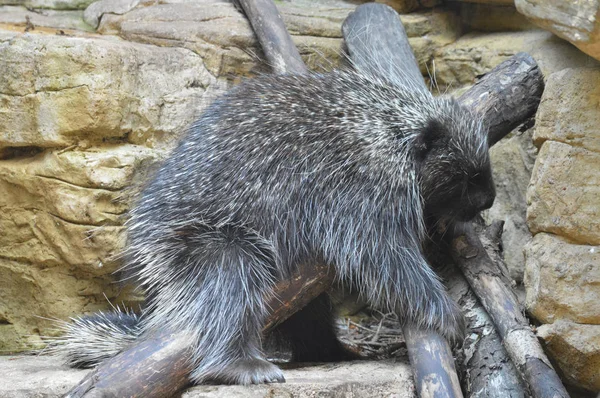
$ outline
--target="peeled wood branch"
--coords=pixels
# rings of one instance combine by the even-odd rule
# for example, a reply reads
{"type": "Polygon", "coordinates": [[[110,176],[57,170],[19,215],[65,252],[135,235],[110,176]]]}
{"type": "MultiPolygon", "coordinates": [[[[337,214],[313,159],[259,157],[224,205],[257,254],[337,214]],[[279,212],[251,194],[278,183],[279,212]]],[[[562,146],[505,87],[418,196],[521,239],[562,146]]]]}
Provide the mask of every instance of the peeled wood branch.
{"type": "MultiPolygon", "coordinates": [[[[175,395],[189,385],[189,375],[192,370],[190,361],[192,340],[185,333],[165,332],[137,344],[114,357],[103,362],[67,394],[68,398],[123,397],[161,398],[175,395]]],[[[316,297],[331,286],[333,279],[333,274],[327,266],[319,265],[302,266],[298,272],[290,280],[282,281],[276,286],[275,293],[268,304],[272,310],[263,332],[267,332],[293,314],[301,309],[316,297]]]]}
{"type": "Polygon", "coordinates": [[[291,73],[306,73],[308,70],[291,38],[275,5],[272,0],[237,0],[250,22],[270,66],[274,74],[291,73]]]}
{"type": "Polygon", "coordinates": [[[455,231],[452,243],[452,254],[456,263],[462,271],[475,293],[491,317],[513,362],[530,388],[531,395],[537,398],[556,397],[565,398],[569,397],[561,381],[548,360],[522,311],[513,291],[504,282],[505,277],[502,271],[494,261],[488,255],[472,224],[465,224],[460,226],[460,230],[455,231]]]}

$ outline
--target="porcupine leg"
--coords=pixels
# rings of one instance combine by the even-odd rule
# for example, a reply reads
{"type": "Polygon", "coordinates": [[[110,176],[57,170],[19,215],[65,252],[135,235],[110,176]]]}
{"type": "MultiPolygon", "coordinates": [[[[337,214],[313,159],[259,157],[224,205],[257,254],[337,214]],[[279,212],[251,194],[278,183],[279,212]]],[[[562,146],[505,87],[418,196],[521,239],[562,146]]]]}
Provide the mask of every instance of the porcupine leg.
{"type": "MultiPolygon", "coordinates": [[[[154,282],[161,287],[155,290],[149,308],[146,330],[168,327],[189,332],[195,339],[193,357],[196,367],[190,376],[195,383],[214,381],[235,384],[252,384],[285,381],[279,368],[265,360],[261,351],[261,334],[266,314],[265,301],[272,289],[274,282],[274,258],[271,246],[258,235],[242,227],[228,226],[216,228],[204,226],[185,226],[177,235],[170,255],[163,250],[163,259],[171,262],[165,265],[170,271],[160,273],[162,280],[154,282]]],[[[149,267],[149,276],[158,274],[149,267]]]]}
{"type": "Polygon", "coordinates": [[[371,267],[362,280],[361,291],[372,305],[386,311],[393,311],[397,313],[401,322],[407,325],[436,330],[451,342],[456,344],[464,335],[464,319],[457,305],[448,295],[440,280],[417,249],[406,249],[399,251],[402,256],[381,256],[379,266],[371,267]]]}

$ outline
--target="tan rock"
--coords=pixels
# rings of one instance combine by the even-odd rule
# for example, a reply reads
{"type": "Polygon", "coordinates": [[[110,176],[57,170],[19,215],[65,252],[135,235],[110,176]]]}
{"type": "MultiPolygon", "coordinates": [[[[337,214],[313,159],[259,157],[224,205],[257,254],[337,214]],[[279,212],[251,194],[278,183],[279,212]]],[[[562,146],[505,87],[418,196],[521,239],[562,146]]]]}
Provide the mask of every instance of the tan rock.
{"type": "Polygon", "coordinates": [[[564,376],[572,383],[578,386],[594,392],[600,391],[600,325],[587,325],[564,321],[558,321],[552,324],[544,325],[538,328],[538,336],[545,341],[547,351],[552,359],[557,363],[564,376]]]}
{"type": "Polygon", "coordinates": [[[538,30],[515,32],[480,33],[476,32],[466,34],[453,43],[435,50],[433,60],[436,67],[430,66],[430,70],[435,70],[438,84],[442,87],[451,86],[455,87],[474,83],[477,77],[488,72],[500,63],[521,51],[527,52],[532,55],[538,64],[544,76],[548,76],[552,73],[570,67],[592,67],[600,64],[595,60],[579,51],[567,42],[554,36],[550,33],[538,30]]]}
{"type": "Polygon", "coordinates": [[[526,269],[524,282],[526,289],[526,306],[529,312],[541,323],[551,323],[561,319],[570,320],[574,322],[600,325],[600,246],[579,245],[570,243],[554,235],[539,232],[527,246],[526,251],[526,269]]]}
{"type": "Polygon", "coordinates": [[[535,144],[539,146],[547,140],[553,140],[588,149],[596,152],[600,152],[600,93],[600,68],[569,68],[548,76],[538,113],[536,115],[536,130],[534,136],[535,144]]]}
{"type": "Polygon", "coordinates": [[[101,0],[93,3],[88,7],[86,9],[84,15],[85,22],[94,28],[98,28],[99,21],[102,16],[107,13],[116,14],[123,14],[135,8],[140,2],[140,0],[101,0]]]}
{"type": "Polygon", "coordinates": [[[466,3],[491,4],[489,5],[503,5],[507,6],[511,5],[514,6],[514,0],[458,0],[458,1],[466,3]]]}
{"type": "Polygon", "coordinates": [[[26,27],[28,23],[33,24],[34,29],[41,27],[55,28],[63,30],[68,29],[87,31],[92,30],[90,26],[83,21],[83,11],[69,11],[39,10],[31,11],[23,7],[7,6],[0,6],[0,24],[11,24],[26,27]]]}
{"type": "Polygon", "coordinates": [[[558,0],[515,0],[515,4],[518,10],[539,26],[550,31],[572,43],[584,52],[595,58],[600,60],[600,22],[597,17],[600,15],[600,1],[596,0],[582,1],[558,0]]]}
{"type": "Polygon", "coordinates": [[[548,232],[563,236],[575,242],[594,245],[600,244],[600,223],[596,222],[600,217],[600,161],[600,154],[554,141],[546,141],[541,148],[532,173],[531,184],[527,193],[527,201],[528,205],[527,218],[528,224],[532,233],[548,232]]]}
{"type": "Polygon", "coordinates": [[[26,7],[30,9],[54,9],[67,10],[84,9],[95,0],[0,0],[0,5],[17,5],[26,7]]]}
{"type": "Polygon", "coordinates": [[[484,218],[488,223],[497,220],[505,220],[502,237],[503,257],[513,279],[519,282],[523,279],[523,275],[525,264],[523,253],[524,246],[532,239],[526,221],[526,194],[538,149],[533,146],[531,139],[533,133],[531,129],[521,133],[517,131],[499,142],[491,148],[490,155],[492,164],[493,176],[496,188],[496,197],[493,207],[483,213],[484,218]]]}
{"type": "Polygon", "coordinates": [[[216,87],[216,80],[206,71],[200,57],[184,49],[166,49],[120,41],[113,38],[81,37],[69,37],[41,34],[17,34],[5,31],[0,33],[0,66],[5,78],[0,80],[0,114],[6,115],[0,121],[0,147],[36,146],[41,147],[62,147],[87,141],[91,143],[114,139],[153,146],[169,145],[193,121],[207,101],[207,88],[216,87]]]}
{"type": "MultiPolygon", "coordinates": [[[[237,77],[270,71],[260,59],[260,50],[248,21],[231,3],[215,3],[210,0],[204,0],[200,2],[163,4],[137,8],[122,15],[104,14],[97,31],[106,34],[118,34],[128,40],[165,46],[176,46],[188,48],[202,56],[206,66],[214,76],[237,77]]],[[[354,9],[354,5],[340,2],[332,5],[309,2],[294,2],[293,4],[277,3],[283,19],[306,64],[312,69],[322,70],[339,66],[341,62],[342,24],[347,15],[354,9]]],[[[425,72],[425,62],[429,60],[434,49],[453,41],[459,34],[458,18],[452,12],[436,10],[402,16],[410,40],[425,72]]]]}
{"type": "Polygon", "coordinates": [[[131,299],[130,295],[114,282],[114,272],[119,265],[114,256],[121,251],[124,242],[123,215],[127,208],[127,187],[135,186],[136,174],[157,158],[156,151],[133,145],[111,145],[84,151],[49,150],[33,156],[17,157],[0,161],[0,233],[0,350],[23,350],[41,344],[39,336],[52,334],[55,327],[47,318],[64,319],[85,312],[107,307],[107,299],[131,299]]]}

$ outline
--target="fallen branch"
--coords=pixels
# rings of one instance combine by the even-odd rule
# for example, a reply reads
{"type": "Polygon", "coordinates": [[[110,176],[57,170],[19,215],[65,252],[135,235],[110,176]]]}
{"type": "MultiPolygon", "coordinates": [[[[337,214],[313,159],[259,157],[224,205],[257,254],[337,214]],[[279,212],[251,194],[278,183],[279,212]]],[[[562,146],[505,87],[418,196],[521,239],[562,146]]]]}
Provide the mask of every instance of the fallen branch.
{"type": "MultiPolygon", "coordinates": [[[[168,333],[161,334],[145,340],[112,358],[103,362],[65,396],[71,398],[88,397],[130,397],[159,398],[172,396],[189,386],[189,375],[192,370],[190,361],[191,353],[191,340],[185,333],[168,333]]],[[[321,293],[329,288],[333,281],[333,274],[327,266],[311,264],[300,268],[298,273],[289,280],[280,282],[276,287],[274,295],[268,304],[272,310],[263,332],[267,332],[296,312],[301,309],[321,293]]]]}
{"type": "MultiPolygon", "coordinates": [[[[467,332],[461,348],[457,354],[457,368],[465,395],[471,398],[487,398],[491,397],[522,398],[528,397],[520,376],[503,345],[501,337],[497,331],[488,313],[477,298],[464,276],[451,260],[448,246],[439,244],[444,239],[433,237],[437,247],[427,249],[428,257],[431,263],[436,265],[440,274],[445,281],[449,294],[455,302],[459,304],[467,323],[467,332]]],[[[500,261],[498,252],[500,243],[503,222],[496,222],[486,229],[486,236],[490,246],[488,250],[495,252],[494,261],[500,261]]]]}
{"type": "Polygon", "coordinates": [[[250,22],[273,73],[277,74],[290,73],[306,73],[308,70],[290,36],[282,20],[281,16],[272,0],[237,0],[242,7],[245,14],[250,22]]]}
{"type": "Polygon", "coordinates": [[[473,225],[465,224],[454,232],[454,238],[452,242],[452,255],[457,265],[462,271],[473,290],[491,317],[512,361],[515,365],[528,385],[532,396],[536,398],[568,398],[569,396],[562,383],[543,351],[535,335],[531,329],[513,292],[504,281],[506,277],[496,263],[490,258],[477,234],[473,225]]]}

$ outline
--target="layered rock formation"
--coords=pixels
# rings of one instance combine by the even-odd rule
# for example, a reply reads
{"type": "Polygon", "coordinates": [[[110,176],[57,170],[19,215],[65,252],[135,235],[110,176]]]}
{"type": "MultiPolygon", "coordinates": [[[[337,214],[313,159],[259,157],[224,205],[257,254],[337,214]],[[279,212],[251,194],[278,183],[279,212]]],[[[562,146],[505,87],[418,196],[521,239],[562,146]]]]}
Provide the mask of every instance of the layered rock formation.
{"type": "MultiPolygon", "coordinates": [[[[214,0],[104,0],[90,5],[90,0],[0,0],[0,271],[0,351],[16,351],[43,346],[41,336],[54,334],[52,318],[63,319],[109,306],[109,302],[135,302],[140,297],[114,283],[124,236],[123,223],[134,196],[154,164],[164,158],[189,124],[215,95],[244,77],[269,71],[247,20],[231,3],[214,0]]],[[[423,73],[430,74],[433,91],[459,90],[475,82],[477,77],[521,50],[532,54],[547,78],[547,87],[533,128],[515,132],[491,150],[498,199],[485,218],[506,220],[503,242],[504,256],[515,281],[525,278],[528,310],[542,325],[538,332],[569,382],[592,391],[600,388],[598,373],[600,347],[599,271],[600,267],[599,191],[600,141],[597,127],[600,121],[600,67],[597,61],[550,32],[532,28],[532,22],[554,31],[594,57],[597,24],[593,1],[586,3],[583,17],[578,8],[552,2],[544,9],[535,1],[517,0],[517,7],[531,22],[519,16],[511,1],[495,0],[427,8],[401,16],[423,73]],[[562,28],[548,16],[558,9],[562,16],[578,11],[567,23],[585,23],[579,36],[562,28]]],[[[341,23],[357,4],[340,0],[278,2],[283,19],[309,68],[322,71],[343,65],[341,23]]],[[[413,9],[415,1],[391,1],[396,9],[413,9]]],[[[433,7],[435,0],[418,3],[433,7]]]]}

